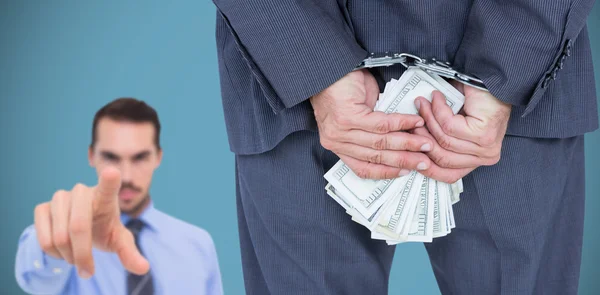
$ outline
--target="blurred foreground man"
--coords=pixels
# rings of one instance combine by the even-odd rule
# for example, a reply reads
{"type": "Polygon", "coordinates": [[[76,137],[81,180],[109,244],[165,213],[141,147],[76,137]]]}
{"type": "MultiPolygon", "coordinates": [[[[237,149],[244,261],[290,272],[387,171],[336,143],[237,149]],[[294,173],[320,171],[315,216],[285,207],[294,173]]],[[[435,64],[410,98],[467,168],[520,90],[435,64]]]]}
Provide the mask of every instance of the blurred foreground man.
{"type": "Polygon", "coordinates": [[[16,262],[16,281],[24,291],[33,294],[108,294],[113,295],[190,294],[215,295],[222,294],[222,286],[216,251],[211,236],[204,230],[168,215],[154,208],[149,192],[153,173],[160,164],[163,154],[160,145],[160,122],[154,109],[141,101],[129,98],[122,98],[109,103],[97,112],[93,121],[92,140],[88,154],[90,165],[98,171],[98,185],[90,187],[78,183],[70,191],[58,190],[49,202],[39,204],[35,209],[35,224],[25,229],[20,239],[16,262]]]}
{"type": "Polygon", "coordinates": [[[370,179],[394,178],[415,170],[428,177],[449,183],[463,178],[464,190],[453,209],[457,227],[448,235],[425,245],[442,294],[577,294],[581,258],[585,189],[584,134],[599,128],[593,67],[586,20],[594,0],[554,1],[509,0],[429,1],[354,0],[303,1],[213,0],[218,10],[216,34],[223,104],[231,150],[236,154],[238,217],[246,294],[386,294],[395,247],[371,238],[369,230],[350,219],[343,208],[326,194],[324,174],[340,159],[360,177],[370,179]],[[400,78],[406,68],[398,65],[353,71],[371,53],[404,53],[446,61],[461,72],[481,79],[489,93],[467,85],[458,87],[466,97],[462,111],[455,116],[438,92],[433,94],[433,103],[419,97],[414,104],[420,115],[390,114],[372,111],[378,96],[387,81],[400,78]]]}

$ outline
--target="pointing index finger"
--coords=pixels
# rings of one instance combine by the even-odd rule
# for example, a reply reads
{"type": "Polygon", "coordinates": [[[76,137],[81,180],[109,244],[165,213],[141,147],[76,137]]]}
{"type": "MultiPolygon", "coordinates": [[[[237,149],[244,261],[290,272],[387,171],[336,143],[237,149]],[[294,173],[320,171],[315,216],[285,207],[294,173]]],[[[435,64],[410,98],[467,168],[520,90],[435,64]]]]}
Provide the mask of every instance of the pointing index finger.
{"type": "Polygon", "coordinates": [[[98,184],[95,188],[95,192],[98,204],[104,206],[109,205],[116,204],[117,200],[117,196],[121,185],[121,180],[120,171],[113,167],[108,167],[101,171],[99,178],[98,184]]]}

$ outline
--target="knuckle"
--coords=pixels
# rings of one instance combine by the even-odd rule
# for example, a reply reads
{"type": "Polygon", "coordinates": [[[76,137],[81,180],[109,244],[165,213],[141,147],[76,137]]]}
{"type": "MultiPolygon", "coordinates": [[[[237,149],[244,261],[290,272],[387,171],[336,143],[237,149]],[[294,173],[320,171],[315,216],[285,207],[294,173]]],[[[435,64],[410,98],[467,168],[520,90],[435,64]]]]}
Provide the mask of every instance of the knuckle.
{"type": "Polygon", "coordinates": [[[398,156],[395,160],[395,163],[398,168],[405,168],[407,164],[407,162],[406,158],[402,156],[398,156]]]}
{"type": "Polygon", "coordinates": [[[34,215],[39,215],[45,211],[47,207],[46,203],[42,203],[35,206],[34,211],[34,215]]]}
{"type": "Polygon", "coordinates": [[[52,200],[56,202],[57,201],[61,201],[66,199],[67,197],[68,199],[69,194],[67,191],[63,190],[59,190],[55,192],[52,198],[52,200]]]}
{"type": "Polygon", "coordinates": [[[345,116],[338,115],[334,115],[333,119],[336,124],[336,125],[345,127],[346,126],[350,125],[351,123],[350,119],[349,119],[345,116]]]}
{"type": "Polygon", "coordinates": [[[375,152],[374,152],[368,156],[368,161],[371,163],[380,164],[382,159],[382,155],[381,152],[377,151],[375,152]]]}
{"type": "Polygon", "coordinates": [[[435,162],[436,162],[437,165],[445,168],[448,168],[450,165],[450,161],[449,163],[448,157],[447,157],[443,155],[438,155],[435,162]]]}
{"type": "Polygon", "coordinates": [[[490,158],[489,159],[486,164],[489,166],[491,166],[497,164],[500,160],[501,157],[499,153],[498,155],[496,155],[490,158]]]}
{"type": "Polygon", "coordinates": [[[479,139],[480,144],[485,147],[489,147],[493,145],[495,142],[495,136],[491,133],[488,132],[480,136],[479,139]]]}
{"type": "Polygon", "coordinates": [[[449,120],[446,121],[441,123],[441,127],[443,131],[447,134],[452,134],[454,131],[454,127],[452,126],[452,122],[449,120]]]}
{"type": "Polygon", "coordinates": [[[452,143],[451,139],[447,136],[442,136],[438,139],[438,143],[442,148],[446,149],[450,149],[452,145],[452,143]]]}
{"type": "Polygon", "coordinates": [[[384,179],[393,179],[398,177],[398,173],[394,173],[393,171],[386,171],[381,173],[381,178],[384,179]]]}
{"type": "Polygon", "coordinates": [[[74,235],[79,235],[85,233],[87,229],[86,228],[86,223],[84,219],[82,218],[73,218],[71,223],[69,226],[69,232],[74,235]]]}
{"type": "Polygon", "coordinates": [[[363,179],[367,179],[369,176],[369,170],[365,167],[363,168],[358,168],[355,173],[359,178],[363,179]]]}
{"type": "Polygon", "coordinates": [[[388,144],[388,140],[386,136],[382,136],[378,138],[373,142],[373,148],[377,150],[382,150],[387,148],[388,144]]]}
{"type": "Polygon", "coordinates": [[[405,137],[407,136],[406,134],[402,134],[402,136],[397,137],[397,139],[393,144],[393,148],[397,150],[408,150],[411,146],[416,149],[419,149],[420,147],[421,146],[417,147],[417,142],[410,137],[405,137]]]}
{"type": "Polygon", "coordinates": [[[70,244],[70,238],[68,232],[61,230],[62,231],[57,231],[54,235],[54,243],[56,246],[61,248],[66,247],[70,244]]]}
{"type": "Polygon", "coordinates": [[[47,253],[52,252],[54,252],[54,245],[52,241],[53,240],[42,240],[44,241],[39,241],[41,249],[45,252],[47,253]]]}
{"type": "Polygon", "coordinates": [[[480,157],[488,158],[492,158],[496,156],[497,154],[497,153],[496,149],[492,149],[486,148],[480,153],[480,157]]]}
{"type": "Polygon", "coordinates": [[[73,188],[72,190],[75,191],[82,191],[86,189],[88,187],[81,183],[76,183],[73,188]]]}
{"type": "Polygon", "coordinates": [[[408,119],[399,114],[397,115],[400,115],[396,117],[392,117],[394,120],[389,121],[388,124],[389,129],[388,132],[398,130],[405,130],[413,127],[417,123],[412,120],[413,119],[408,119]]]}
{"type": "Polygon", "coordinates": [[[374,129],[376,132],[383,133],[388,133],[391,128],[389,121],[385,120],[381,121],[380,121],[375,124],[374,129]]]}
{"type": "Polygon", "coordinates": [[[331,141],[328,140],[322,137],[320,139],[320,143],[322,147],[328,150],[331,150],[331,141]]]}
{"type": "Polygon", "coordinates": [[[432,158],[430,159],[439,166],[442,167],[446,167],[448,163],[447,157],[442,154],[443,153],[436,152],[435,153],[431,153],[428,155],[432,158]]]}

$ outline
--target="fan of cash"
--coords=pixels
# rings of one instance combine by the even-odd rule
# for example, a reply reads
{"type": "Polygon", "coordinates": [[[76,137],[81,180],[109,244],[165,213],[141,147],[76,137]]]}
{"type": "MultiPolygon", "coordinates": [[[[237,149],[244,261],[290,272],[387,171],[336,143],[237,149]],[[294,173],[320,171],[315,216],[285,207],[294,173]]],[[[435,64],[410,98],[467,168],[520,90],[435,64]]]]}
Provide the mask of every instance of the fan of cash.
{"type": "MultiPolygon", "coordinates": [[[[406,242],[430,242],[435,238],[448,235],[455,226],[452,205],[458,202],[460,194],[463,190],[462,180],[449,184],[426,177],[414,170],[407,175],[397,178],[380,180],[362,179],[355,175],[351,169],[340,160],[323,176],[328,182],[325,188],[328,194],[345,209],[354,221],[368,228],[371,232],[371,238],[385,240],[390,245],[406,242]]],[[[413,101],[420,96],[432,101],[432,91],[438,90],[445,95],[447,103],[455,114],[460,110],[464,102],[464,96],[448,82],[435,74],[430,74],[416,67],[409,67],[398,80],[394,79],[387,83],[376,104],[375,110],[387,113],[419,114],[413,101]]]]}

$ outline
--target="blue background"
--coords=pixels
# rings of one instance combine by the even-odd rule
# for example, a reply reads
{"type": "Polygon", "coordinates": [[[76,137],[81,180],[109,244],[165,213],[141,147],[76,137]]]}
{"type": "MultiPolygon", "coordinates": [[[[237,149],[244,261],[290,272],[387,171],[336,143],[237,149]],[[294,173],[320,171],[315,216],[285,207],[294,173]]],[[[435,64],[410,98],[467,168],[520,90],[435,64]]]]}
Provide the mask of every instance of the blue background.
{"type": "MultiPolygon", "coordinates": [[[[14,260],[18,238],[22,230],[33,221],[33,206],[50,199],[53,192],[59,189],[70,189],[77,181],[93,186],[96,181],[95,171],[88,166],[86,151],[90,140],[92,118],[97,109],[116,97],[133,96],[144,100],[157,109],[163,125],[162,142],[165,154],[162,166],[156,172],[152,192],[156,206],[167,213],[207,229],[214,238],[219,256],[225,292],[229,294],[244,294],[236,220],[233,154],[229,151],[221,104],[214,32],[215,9],[211,1],[36,1],[1,1],[0,7],[0,228],[2,247],[0,254],[0,294],[22,294],[14,279],[14,260]]],[[[596,152],[600,146],[600,130],[586,135],[587,177],[587,200],[584,247],[580,294],[591,294],[600,289],[599,271],[600,257],[600,230],[596,227],[600,222],[600,155],[596,152]]],[[[390,294],[439,294],[423,245],[419,244],[398,246],[390,281],[390,294]]],[[[596,85],[600,91],[600,4],[597,3],[589,19],[596,72],[596,85]]]]}

